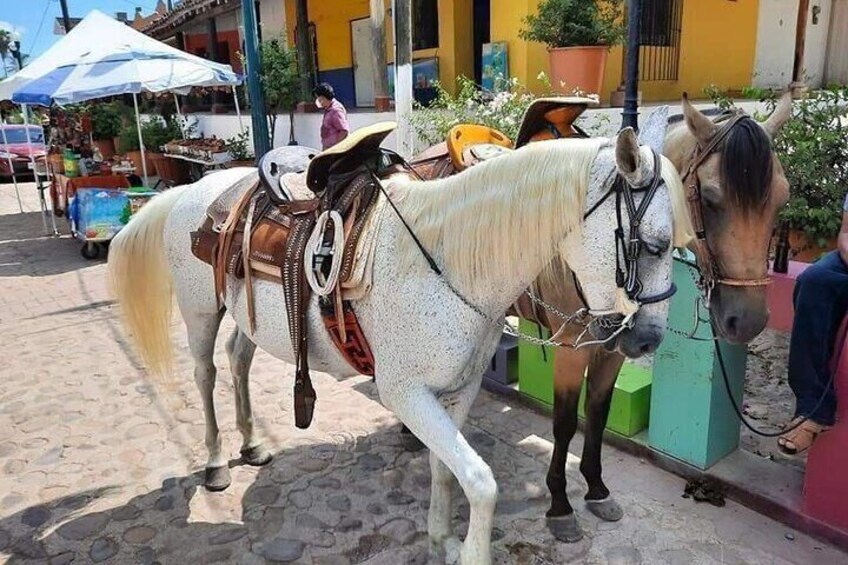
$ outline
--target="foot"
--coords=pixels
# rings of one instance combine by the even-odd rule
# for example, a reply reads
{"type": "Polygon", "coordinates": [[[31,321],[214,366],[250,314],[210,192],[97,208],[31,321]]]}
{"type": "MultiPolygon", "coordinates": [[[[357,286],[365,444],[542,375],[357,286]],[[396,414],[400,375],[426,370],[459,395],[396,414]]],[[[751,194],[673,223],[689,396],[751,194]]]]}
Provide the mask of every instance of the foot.
{"type": "Polygon", "coordinates": [[[224,465],[219,467],[207,467],[205,470],[205,478],[204,483],[207,490],[215,492],[225,490],[231,483],[231,478],[228,466],[224,465]]]}
{"type": "Polygon", "coordinates": [[[546,522],[549,530],[557,540],[567,543],[575,543],[581,540],[584,534],[580,527],[575,514],[573,513],[564,516],[554,517],[547,517],[546,522]]]}
{"type": "Polygon", "coordinates": [[[241,452],[242,460],[247,464],[253,466],[264,466],[272,460],[272,456],[261,444],[256,446],[242,449],[241,452]]]}
{"type": "Polygon", "coordinates": [[[779,449],[784,453],[790,455],[794,455],[802,453],[808,449],[813,443],[819,434],[829,430],[831,426],[826,426],[802,417],[796,417],[789,425],[789,427],[798,426],[780,436],[777,441],[779,449]]]}
{"type": "Polygon", "coordinates": [[[459,563],[462,544],[458,537],[452,536],[436,539],[430,536],[430,551],[431,557],[438,561],[443,561],[447,564],[454,564],[459,563]]]}
{"type": "Polygon", "coordinates": [[[609,522],[615,522],[621,520],[624,514],[622,509],[615,500],[609,497],[599,500],[586,500],[586,507],[590,512],[602,520],[609,522]]]}

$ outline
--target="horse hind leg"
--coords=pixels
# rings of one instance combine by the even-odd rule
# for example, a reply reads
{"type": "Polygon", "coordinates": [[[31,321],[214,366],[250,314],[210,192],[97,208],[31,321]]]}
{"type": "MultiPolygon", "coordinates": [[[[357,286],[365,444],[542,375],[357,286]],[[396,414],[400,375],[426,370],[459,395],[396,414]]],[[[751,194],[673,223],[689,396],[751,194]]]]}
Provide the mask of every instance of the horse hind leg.
{"type": "Polygon", "coordinates": [[[228,461],[222,452],[221,439],[214,406],[214,391],[216,376],[216,370],[213,359],[215,343],[223,314],[222,310],[213,314],[203,313],[184,314],[190,351],[195,363],[194,377],[202,399],[206,426],[205,441],[208,452],[204,483],[207,489],[211,491],[225,490],[231,483],[228,461]]]}
{"type": "Polygon", "coordinates": [[[575,543],[583,538],[583,534],[567,495],[566,465],[569,445],[577,429],[578,403],[584,372],[589,360],[589,353],[586,349],[576,350],[561,349],[556,351],[554,361],[554,412],[553,417],[554,449],[546,479],[546,482],[552,497],[551,507],[546,515],[548,528],[557,540],[569,543],[575,543]]]}
{"type": "MultiPolygon", "coordinates": [[[[434,549],[445,548],[448,563],[458,558],[463,565],[485,565],[491,563],[490,537],[498,488],[490,468],[478,455],[458,430],[464,420],[479,388],[479,382],[475,385],[469,385],[454,394],[447,402],[447,409],[430,390],[422,387],[413,390],[395,386],[379,391],[383,401],[431,451],[431,502],[428,520],[428,531],[434,549]],[[451,473],[455,476],[469,501],[471,511],[468,532],[464,543],[460,546],[458,539],[450,535],[450,503],[451,473]]],[[[384,382],[399,381],[388,375],[384,382]]]]}
{"type": "Polygon", "coordinates": [[[236,327],[227,341],[226,349],[230,364],[233,381],[237,421],[238,428],[243,437],[243,443],[240,451],[244,462],[253,466],[262,466],[271,461],[272,457],[256,436],[254,426],[249,388],[249,373],[256,348],[256,346],[240,328],[236,327]]]}
{"type": "Polygon", "coordinates": [[[610,495],[610,491],[603,482],[602,473],[601,455],[603,432],[607,422],[614,386],[624,359],[620,354],[600,349],[589,363],[586,404],[585,438],[580,470],[588,483],[588,491],[585,497],[587,509],[599,518],[606,521],[618,521],[624,516],[620,506],[610,495]]]}

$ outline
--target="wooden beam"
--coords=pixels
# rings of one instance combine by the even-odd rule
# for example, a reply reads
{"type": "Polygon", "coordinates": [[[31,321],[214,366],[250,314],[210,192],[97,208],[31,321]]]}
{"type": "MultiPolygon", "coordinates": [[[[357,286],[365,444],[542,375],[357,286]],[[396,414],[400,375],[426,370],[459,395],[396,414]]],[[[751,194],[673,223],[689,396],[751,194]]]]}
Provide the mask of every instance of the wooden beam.
{"type": "Polygon", "coordinates": [[[799,7],[796,26],[796,34],[792,81],[791,89],[796,92],[803,90],[805,83],[803,74],[804,70],[805,38],[806,39],[807,20],[809,9],[810,0],[799,0],[799,7]]]}
{"type": "Polygon", "coordinates": [[[376,71],[373,78],[374,82],[375,110],[379,111],[388,111],[389,105],[387,68],[385,52],[385,11],[383,0],[370,0],[370,19],[371,29],[372,49],[375,59],[375,63],[376,71]]]}

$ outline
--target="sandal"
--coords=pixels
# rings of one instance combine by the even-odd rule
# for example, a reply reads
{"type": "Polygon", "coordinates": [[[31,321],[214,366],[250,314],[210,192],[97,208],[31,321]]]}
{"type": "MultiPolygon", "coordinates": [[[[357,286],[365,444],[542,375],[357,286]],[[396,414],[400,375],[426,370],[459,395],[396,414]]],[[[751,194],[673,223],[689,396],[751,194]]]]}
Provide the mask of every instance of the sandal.
{"type": "Polygon", "coordinates": [[[802,453],[808,449],[813,443],[819,434],[829,430],[830,426],[823,425],[800,416],[795,418],[790,422],[789,427],[794,426],[803,421],[798,427],[780,436],[777,441],[778,446],[783,453],[790,455],[794,455],[802,453]]]}

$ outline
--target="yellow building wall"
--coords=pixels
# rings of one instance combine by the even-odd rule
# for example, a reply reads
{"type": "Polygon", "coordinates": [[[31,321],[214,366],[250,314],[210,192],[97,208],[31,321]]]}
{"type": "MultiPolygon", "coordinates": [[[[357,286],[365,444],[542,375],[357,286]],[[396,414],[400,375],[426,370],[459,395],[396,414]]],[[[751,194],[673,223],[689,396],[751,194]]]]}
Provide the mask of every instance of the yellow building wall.
{"type": "MultiPolygon", "coordinates": [[[[678,99],[685,91],[694,97],[703,96],[704,87],[713,84],[725,89],[739,89],[751,83],[755,57],[759,0],[683,0],[683,7],[679,75],[677,81],[640,81],[640,88],[644,101],[661,101],[678,99]]],[[[543,44],[525,42],[518,37],[523,18],[536,10],[539,0],[491,0],[491,41],[507,41],[510,73],[538,94],[544,93],[544,86],[536,78],[540,72],[550,72],[546,48],[543,44]]],[[[615,47],[609,52],[601,96],[602,103],[608,103],[610,94],[622,83],[623,48],[615,47]]]]}
{"type": "MultiPolygon", "coordinates": [[[[439,79],[447,89],[453,91],[458,75],[473,76],[473,45],[472,0],[438,0],[439,26],[439,44],[437,48],[413,51],[413,59],[439,57],[439,79]]],[[[316,25],[318,66],[321,71],[349,68],[353,66],[351,27],[352,20],[369,17],[369,0],[308,1],[309,20],[316,25]]],[[[386,51],[387,63],[393,62],[393,29],[389,11],[392,0],[384,0],[386,12],[386,51]]],[[[296,0],[286,0],[286,16],[289,41],[293,44],[296,21],[296,0]]]]}

